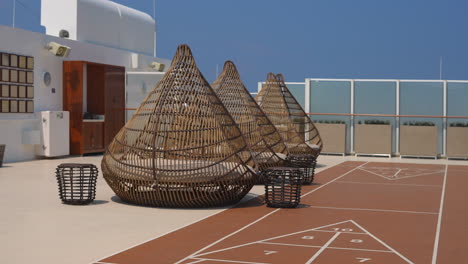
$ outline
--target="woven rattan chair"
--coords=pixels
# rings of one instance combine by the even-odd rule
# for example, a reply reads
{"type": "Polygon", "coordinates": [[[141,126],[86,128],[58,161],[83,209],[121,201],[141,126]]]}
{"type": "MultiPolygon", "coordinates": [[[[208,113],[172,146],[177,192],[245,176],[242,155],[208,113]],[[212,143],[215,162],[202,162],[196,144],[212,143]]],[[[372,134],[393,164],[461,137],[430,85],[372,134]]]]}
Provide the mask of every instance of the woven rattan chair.
{"type": "Polygon", "coordinates": [[[313,168],[315,168],[316,159],[320,153],[323,146],[318,130],[300,105],[288,89],[281,74],[276,75],[269,73],[265,84],[255,99],[259,105],[279,131],[290,153],[291,161],[309,159],[313,164],[313,168]]]}
{"type": "Polygon", "coordinates": [[[270,167],[284,166],[286,158],[289,153],[278,131],[258,105],[243,84],[239,74],[233,62],[227,61],[225,64],[222,72],[212,86],[223,103],[238,125],[252,152],[253,157],[257,165],[256,171],[261,171],[270,167]]]}
{"type": "Polygon", "coordinates": [[[197,67],[189,47],[185,45],[180,45],[167,72],[141,104],[130,120],[119,132],[109,146],[102,160],[103,175],[108,184],[121,199],[133,204],[164,207],[197,207],[220,206],[236,203],[247,194],[257,179],[253,170],[254,164],[250,150],[233,119],[197,67]]]}

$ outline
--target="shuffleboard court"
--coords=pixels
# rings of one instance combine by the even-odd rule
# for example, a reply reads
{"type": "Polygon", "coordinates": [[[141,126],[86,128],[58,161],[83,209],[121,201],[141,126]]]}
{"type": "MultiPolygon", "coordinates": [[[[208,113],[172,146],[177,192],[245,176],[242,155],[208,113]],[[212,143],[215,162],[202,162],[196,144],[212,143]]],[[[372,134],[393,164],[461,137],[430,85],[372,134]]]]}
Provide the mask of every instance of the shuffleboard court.
{"type": "Polygon", "coordinates": [[[253,264],[268,263],[364,263],[368,264],[429,263],[463,263],[468,257],[468,211],[466,207],[468,200],[463,188],[468,185],[468,166],[393,163],[377,162],[352,162],[348,161],[318,173],[315,185],[303,186],[301,204],[297,209],[276,209],[263,206],[263,197],[259,197],[161,237],[148,241],[105,258],[95,263],[134,264],[159,263],[249,263],[253,264]]]}

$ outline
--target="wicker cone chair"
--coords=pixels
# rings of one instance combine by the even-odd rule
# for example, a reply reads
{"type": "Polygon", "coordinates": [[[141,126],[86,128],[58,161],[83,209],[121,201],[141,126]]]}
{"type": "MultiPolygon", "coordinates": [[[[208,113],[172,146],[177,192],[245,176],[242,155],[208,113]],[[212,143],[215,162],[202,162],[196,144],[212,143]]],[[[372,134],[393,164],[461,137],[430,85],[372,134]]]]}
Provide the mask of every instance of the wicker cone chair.
{"type": "Polygon", "coordinates": [[[221,206],[236,203],[245,196],[255,183],[256,177],[253,169],[254,163],[249,149],[238,127],[209,84],[201,74],[187,45],[180,45],[167,72],[145,99],[129,121],[119,132],[109,146],[102,160],[103,175],[108,184],[121,199],[134,204],[163,207],[200,207],[221,206]]]}
{"type": "MultiPolygon", "coordinates": [[[[238,125],[246,141],[252,152],[252,155],[257,165],[255,169],[261,173],[265,168],[284,166],[286,158],[289,153],[278,131],[258,105],[243,84],[239,74],[233,62],[227,61],[224,65],[223,71],[212,85],[212,87],[238,125]]],[[[263,182],[261,175],[258,182],[263,182]]]]}
{"type": "Polygon", "coordinates": [[[323,146],[318,130],[286,86],[282,75],[278,74],[276,77],[273,73],[269,73],[265,84],[255,98],[258,104],[267,115],[278,130],[282,137],[290,153],[289,158],[293,166],[297,167],[302,166],[304,161],[311,163],[312,173],[312,181],[317,158],[323,146]]]}

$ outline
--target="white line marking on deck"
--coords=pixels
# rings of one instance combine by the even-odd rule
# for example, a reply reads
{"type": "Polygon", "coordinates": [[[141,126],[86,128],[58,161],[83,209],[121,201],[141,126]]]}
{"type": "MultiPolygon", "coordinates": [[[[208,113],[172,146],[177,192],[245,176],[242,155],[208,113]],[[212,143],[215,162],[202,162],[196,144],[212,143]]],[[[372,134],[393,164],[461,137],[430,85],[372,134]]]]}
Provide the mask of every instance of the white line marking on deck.
{"type": "MultiPolygon", "coordinates": [[[[410,264],[415,264],[412,262],[397,251],[388,245],[378,238],[368,231],[366,229],[367,234],[369,235],[376,240],[386,247],[388,249],[392,251],[396,254],[401,258],[410,264]]],[[[365,230],[364,228],[355,222],[356,221],[351,220],[354,224],[364,230],[365,230]]]]}
{"type": "Polygon", "coordinates": [[[324,245],[306,262],[306,264],[310,264],[311,263],[327,248],[341,233],[342,232],[338,232],[324,245]]]}
{"type": "Polygon", "coordinates": [[[433,255],[432,260],[432,264],[436,264],[437,263],[437,259],[438,249],[440,237],[440,232],[442,220],[442,216],[444,203],[446,187],[448,170],[448,165],[446,165],[445,170],[444,178],[443,187],[441,195],[440,203],[438,220],[437,224],[436,233],[434,244],[433,255]]]}
{"type": "Polygon", "coordinates": [[[195,260],[197,261],[186,263],[189,264],[193,264],[202,262],[206,261],[203,259],[199,259],[201,260],[195,260]]]}
{"type": "Polygon", "coordinates": [[[369,211],[386,212],[403,213],[422,214],[434,215],[438,215],[440,213],[434,212],[430,212],[410,211],[392,210],[382,209],[362,208],[345,208],[335,207],[315,206],[309,206],[309,208],[329,209],[344,210],[350,210],[369,211]]]}
{"type": "MultiPolygon", "coordinates": [[[[274,237],[262,240],[260,240],[261,242],[268,241],[276,239],[294,235],[298,234],[303,233],[314,231],[323,232],[329,232],[336,233],[336,231],[318,230],[316,229],[320,229],[332,226],[339,225],[344,223],[351,222],[351,220],[347,220],[345,221],[344,221],[327,225],[314,228],[300,231],[274,237]]],[[[365,231],[366,230],[362,230],[365,232],[341,232],[344,233],[349,233],[362,234],[366,234],[365,231]]]]}
{"type": "MultiPolygon", "coordinates": [[[[394,181],[402,179],[410,178],[415,177],[427,175],[430,175],[438,173],[443,173],[443,171],[441,170],[436,170],[430,171],[423,173],[416,174],[408,176],[398,177],[396,176],[403,170],[408,169],[410,168],[387,168],[387,169],[391,169],[393,170],[398,169],[397,173],[392,176],[385,176],[369,170],[367,169],[371,169],[370,167],[368,168],[360,168],[360,170],[367,172],[380,177],[386,179],[390,181],[394,181]]],[[[381,168],[374,168],[377,169],[386,169],[385,167],[381,168]]]]}
{"type": "Polygon", "coordinates": [[[192,258],[194,257],[198,257],[207,255],[220,252],[242,247],[259,243],[262,241],[255,241],[253,242],[247,243],[230,247],[217,250],[204,253],[195,255],[194,254],[192,258]]]}
{"type": "MultiPolygon", "coordinates": [[[[338,231],[334,231],[320,230],[312,230],[310,231],[319,232],[324,232],[331,233],[335,233],[338,231]]],[[[354,232],[347,232],[339,231],[343,233],[356,234],[364,234],[366,233],[354,232]]]]}
{"type": "Polygon", "coordinates": [[[326,183],[320,186],[315,189],[310,191],[307,193],[303,195],[301,195],[301,199],[302,198],[330,184],[353,172],[358,169],[362,166],[363,166],[369,162],[367,162],[345,173],[329,182],[326,183]]]}
{"type": "Polygon", "coordinates": [[[406,186],[425,187],[433,187],[442,188],[442,186],[440,185],[431,185],[415,184],[411,184],[393,183],[386,183],[368,182],[363,182],[345,181],[337,181],[334,183],[341,183],[360,184],[367,184],[378,185],[382,185],[401,186],[406,186]]]}
{"type": "MultiPolygon", "coordinates": [[[[180,260],[174,264],[178,264],[185,260],[189,258],[191,258],[204,250],[211,247],[216,244],[234,235],[251,226],[267,217],[276,212],[280,210],[280,208],[278,208],[265,215],[260,218],[241,228],[236,231],[231,233],[207,246],[203,248],[181,260],[180,260]]],[[[253,242],[252,244],[256,243],[257,242],[253,242]]]]}
{"type": "MultiPolygon", "coordinates": [[[[280,208],[279,208],[265,215],[251,223],[233,232],[208,245],[201,249],[182,259],[176,262],[175,264],[179,264],[183,261],[190,258],[195,255],[199,254],[199,253],[228,238],[235,234],[236,234],[249,227],[256,223],[277,212],[282,209],[280,208]]],[[[347,172],[328,182],[314,189],[303,195],[301,195],[301,199],[302,198],[326,186],[355,171],[359,168],[369,163],[370,162],[366,162],[352,169],[347,172]]],[[[335,166],[331,167],[332,168],[335,166]]]]}
{"type": "MultiPolygon", "coordinates": [[[[352,248],[333,247],[328,247],[326,248],[331,249],[347,250],[362,251],[375,252],[390,253],[394,253],[393,251],[383,250],[364,249],[352,248]]],[[[322,246],[303,245],[297,244],[278,243],[268,242],[260,242],[258,243],[265,244],[280,245],[289,246],[304,247],[317,248],[321,248],[322,246]]]]}
{"type": "Polygon", "coordinates": [[[216,259],[200,258],[191,258],[193,259],[210,260],[208,261],[223,262],[236,263],[253,264],[268,264],[270,263],[256,262],[250,262],[240,261],[236,261],[220,259],[216,259]]]}
{"type": "MultiPolygon", "coordinates": [[[[436,174],[440,173],[441,174],[443,173],[443,171],[434,171],[434,172],[417,174],[409,176],[405,176],[397,178],[391,179],[392,180],[397,180],[409,178],[421,176],[436,174]]],[[[441,176],[443,175],[441,175],[439,175],[441,176]]]]}
{"type": "MultiPolygon", "coordinates": [[[[226,210],[235,206],[237,205],[232,205],[222,210],[211,215],[206,216],[186,224],[180,227],[162,234],[152,238],[146,240],[124,249],[111,254],[105,257],[101,257],[100,259],[106,259],[123,252],[136,247],[164,236],[177,231],[191,225],[204,220],[210,217],[218,214],[225,211],[226,210]]],[[[250,200],[255,198],[258,196],[255,196],[248,200],[250,200]]],[[[100,263],[100,262],[91,262],[90,264],[96,263],[100,263]]],[[[102,262],[101,263],[106,264],[108,263],[102,262]]],[[[108,264],[113,264],[114,263],[110,263],[108,264]]]]}
{"type": "Polygon", "coordinates": [[[367,172],[380,177],[385,179],[389,180],[389,178],[373,172],[371,171],[369,171],[363,168],[360,168],[360,170],[367,172]]]}
{"type": "MultiPolygon", "coordinates": [[[[195,254],[192,256],[197,257],[207,255],[219,252],[237,248],[254,244],[260,243],[277,239],[285,237],[294,235],[313,231],[316,232],[327,232],[336,233],[336,231],[315,230],[318,229],[325,228],[331,226],[342,224],[347,222],[351,222],[351,220],[347,220],[340,222],[331,224],[311,229],[304,230],[283,235],[273,237],[265,239],[252,242],[246,243],[217,250],[195,255],[195,254]]],[[[350,232],[341,232],[344,233],[363,234],[367,234],[364,229],[364,232],[360,233],[350,232]]]]}
{"type": "MultiPolygon", "coordinates": [[[[384,169],[392,170],[390,169],[397,170],[406,170],[425,171],[430,171],[439,169],[437,168],[425,168],[427,167],[422,168],[408,167],[395,167],[375,166],[366,166],[362,168],[365,169],[371,169],[386,170],[384,169]]],[[[428,164],[418,163],[420,164],[414,163],[408,163],[408,165],[417,165],[422,166],[431,165],[433,164],[428,164]]],[[[392,164],[392,162],[385,162],[380,165],[387,165],[392,164]]],[[[438,170],[443,171],[443,167],[438,170]]],[[[443,164],[439,164],[440,166],[441,168],[443,164]]]]}
{"type": "Polygon", "coordinates": [[[359,260],[360,263],[365,262],[373,259],[369,258],[362,258],[358,257],[355,259],[359,260]]]}
{"type": "MultiPolygon", "coordinates": [[[[309,261],[317,259],[320,254],[326,249],[345,250],[386,253],[389,253],[397,255],[408,263],[414,264],[398,252],[389,246],[358,224],[353,220],[348,220],[337,223],[331,224],[329,225],[301,231],[262,240],[252,242],[208,252],[193,256],[188,259],[193,259],[208,255],[225,251],[246,246],[258,244],[264,244],[282,246],[289,246],[311,248],[320,248],[309,261]],[[296,244],[287,243],[267,242],[272,240],[289,236],[292,236],[303,233],[308,232],[322,231],[313,229],[320,229],[326,227],[330,227],[350,222],[352,224],[357,228],[363,231],[365,233],[360,233],[368,236],[376,241],[386,248],[387,250],[368,249],[362,248],[353,248],[331,247],[332,241],[342,234],[349,233],[347,232],[335,231],[333,237],[325,245],[321,246],[310,245],[296,244]]],[[[340,230],[346,230],[347,228],[340,230]]],[[[361,241],[363,240],[357,239],[357,240],[361,241]]]]}
{"type": "Polygon", "coordinates": [[[403,169],[399,169],[395,175],[393,176],[398,177],[398,175],[402,170],[403,169]]]}
{"type": "MultiPolygon", "coordinates": [[[[146,240],[124,249],[111,254],[105,257],[101,257],[100,259],[105,259],[113,256],[146,243],[177,231],[182,229],[186,227],[202,221],[212,216],[214,216],[229,209],[238,205],[239,204],[235,204],[230,206],[229,206],[222,210],[218,212],[211,215],[206,216],[175,229],[162,234],[152,238],[146,240]]],[[[332,166],[323,169],[319,172],[322,172],[335,167],[340,166],[346,166],[348,165],[342,165],[346,162],[342,162],[332,166]]],[[[257,194],[250,199],[244,202],[244,203],[248,201],[257,197],[259,196],[257,194]]],[[[90,264],[98,263],[100,262],[92,261],[94,262],[90,262],[90,264]]],[[[100,263],[107,264],[115,264],[113,263],[108,263],[102,262],[100,263]]],[[[364,163],[367,164],[368,162],[364,163]]]]}
{"type": "Polygon", "coordinates": [[[379,250],[365,249],[349,248],[333,247],[328,247],[328,249],[334,249],[345,250],[362,251],[374,252],[389,253],[395,253],[391,251],[379,250]]]}

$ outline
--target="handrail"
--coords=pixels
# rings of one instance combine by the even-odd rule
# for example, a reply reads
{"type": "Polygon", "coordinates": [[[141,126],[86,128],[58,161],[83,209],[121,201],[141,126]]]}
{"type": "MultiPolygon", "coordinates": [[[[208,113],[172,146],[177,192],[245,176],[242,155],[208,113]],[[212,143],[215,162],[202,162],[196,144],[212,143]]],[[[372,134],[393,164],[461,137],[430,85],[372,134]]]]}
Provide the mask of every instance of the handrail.
{"type": "Polygon", "coordinates": [[[387,117],[402,117],[423,118],[444,118],[463,119],[468,119],[468,116],[446,116],[426,115],[401,115],[381,114],[359,114],[339,113],[306,113],[309,115],[320,115],[341,116],[366,116],[387,117]]]}
{"type": "MultiPolygon", "coordinates": [[[[440,118],[459,119],[468,119],[468,116],[446,116],[426,115],[401,115],[381,114],[360,114],[340,113],[305,113],[308,115],[317,115],[338,116],[364,116],[385,117],[401,117],[422,118],[440,118]]],[[[267,116],[269,114],[285,114],[283,113],[276,113],[266,112],[267,116]]],[[[125,110],[137,110],[137,108],[125,108],[125,110]]],[[[290,114],[293,115],[297,115],[293,113],[292,113],[290,114]]],[[[298,115],[302,115],[303,114],[296,114],[298,115]]]]}

